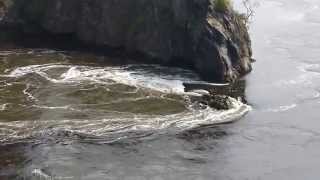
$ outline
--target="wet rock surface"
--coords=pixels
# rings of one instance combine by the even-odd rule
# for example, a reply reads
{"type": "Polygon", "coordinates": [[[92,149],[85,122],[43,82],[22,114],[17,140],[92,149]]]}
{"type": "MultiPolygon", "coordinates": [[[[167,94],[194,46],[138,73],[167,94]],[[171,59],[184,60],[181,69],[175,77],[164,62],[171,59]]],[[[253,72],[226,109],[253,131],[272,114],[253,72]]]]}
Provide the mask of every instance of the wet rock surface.
{"type": "Polygon", "coordinates": [[[204,102],[208,104],[209,106],[218,110],[227,110],[232,108],[232,103],[229,97],[224,95],[212,95],[210,96],[204,96],[204,102]]]}
{"type": "Polygon", "coordinates": [[[233,104],[231,98],[234,98],[240,100],[244,103],[247,103],[245,95],[245,91],[246,83],[244,80],[240,80],[230,84],[221,84],[199,83],[184,83],[186,93],[187,92],[194,92],[201,95],[202,96],[192,96],[191,101],[210,106],[212,108],[219,110],[227,110],[232,108],[233,104]]]}
{"type": "Polygon", "coordinates": [[[7,0],[11,5],[7,8],[7,12],[2,21],[1,28],[14,27],[27,36],[31,34],[66,35],[74,38],[88,45],[106,46],[113,48],[122,48],[127,52],[135,52],[144,54],[154,63],[192,68],[201,75],[203,79],[216,82],[233,81],[251,70],[251,44],[246,25],[242,17],[232,10],[228,10],[224,12],[217,12],[214,7],[214,0],[193,0],[189,1],[175,0],[138,0],[134,1],[130,0],[115,1],[109,0],[70,0],[66,1],[58,0],[7,0]]]}

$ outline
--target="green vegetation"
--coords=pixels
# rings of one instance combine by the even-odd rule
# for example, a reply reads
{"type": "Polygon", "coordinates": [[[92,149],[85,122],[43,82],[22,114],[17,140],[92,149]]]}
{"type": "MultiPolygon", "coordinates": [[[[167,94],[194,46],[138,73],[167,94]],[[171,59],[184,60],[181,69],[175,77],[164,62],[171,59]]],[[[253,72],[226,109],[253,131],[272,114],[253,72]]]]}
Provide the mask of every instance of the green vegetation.
{"type": "Polygon", "coordinates": [[[230,8],[231,4],[231,0],[215,0],[215,9],[220,12],[224,12],[228,10],[230,8]]]}

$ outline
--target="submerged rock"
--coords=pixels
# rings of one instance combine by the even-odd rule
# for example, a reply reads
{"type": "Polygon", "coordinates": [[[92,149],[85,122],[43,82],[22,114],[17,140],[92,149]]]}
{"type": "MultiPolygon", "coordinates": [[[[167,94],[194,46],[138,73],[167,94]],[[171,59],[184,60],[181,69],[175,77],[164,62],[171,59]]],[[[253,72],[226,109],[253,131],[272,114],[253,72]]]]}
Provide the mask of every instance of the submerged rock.
{"type": "Polygon", "coordinates": [[[150,58],[152,63],[157,63],[192,68],[201,75],[203,79],[217,82],[232,81],[245,74],[251,70],[251,45],[246,25],[242,17],[230,9],[223,12],[214,9],[214,0],[121,0],[117,1],[111,0],[0,0],[1,1],[10,1],[10,6],[2,22],[2,27],[15,27],[23,33],[30,34],[45,33],[53,35],[66,35],[71,36],[89,45],[106,46],[116,48],[122,48],[127,52],[135,52],[142,53],[150,58]]]}
{"type": "Polygon", "coordinates": [[[227,110],[232,108],[232,102],[229,96],[223,95],[208,95],[210,96],[205,96],[203,97],[206,102],[207,102],[209,106],[218,110],[227,110]]]}
{"type": "Polygon", "coordinates": [[[196,102],[210,107],[219,110],[227,110],[232,108],[233,104],[231,98],[234,98],[240,100],[244,103],[247,103],[245,96],[245,90],[246,82],[243,80],[238,80],[233,83],[229,84],[222,84],[200,83],[184,83],[186,93],[187,92],[200,92],[205,91],[210,92],[205,94],[200,94],[200,96],[192,96],[191,99],[192,102],[196,102]]]}
{"type": "Polygon", "coordinates": [[[190,96],[191,102],[196,105],[196,107],[201,109],[205,108],[210,107],[217,110],[228,110],[233,108],[233,103],[230,96],[217,94],[205,94],[207,95],[197,96],[190,96]]]}

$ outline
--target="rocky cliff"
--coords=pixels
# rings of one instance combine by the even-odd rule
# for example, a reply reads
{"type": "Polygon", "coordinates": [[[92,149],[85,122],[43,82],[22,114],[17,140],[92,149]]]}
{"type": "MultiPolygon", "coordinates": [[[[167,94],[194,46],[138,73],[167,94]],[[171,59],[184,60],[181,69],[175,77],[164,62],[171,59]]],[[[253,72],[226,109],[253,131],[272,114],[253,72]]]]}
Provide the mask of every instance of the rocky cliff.
{"type": "Polygon", "coordinates": [[[245,23],[241,17],[231,9],[222,12],[215,9],[214,0],[0,0],[6,2],[6,12],[2,21],[2,27],[16,27],[27,34],[41,32],[58,35],[70,35],[87,44],[112,47],[120,47],[129,52],[137,52],[145,54],[156,62],[161,64],[191,67],[201,75],[205,80],[214,81],[232,81],[245,74],[251,70],[251,48],[250,40],[245,23]]]}

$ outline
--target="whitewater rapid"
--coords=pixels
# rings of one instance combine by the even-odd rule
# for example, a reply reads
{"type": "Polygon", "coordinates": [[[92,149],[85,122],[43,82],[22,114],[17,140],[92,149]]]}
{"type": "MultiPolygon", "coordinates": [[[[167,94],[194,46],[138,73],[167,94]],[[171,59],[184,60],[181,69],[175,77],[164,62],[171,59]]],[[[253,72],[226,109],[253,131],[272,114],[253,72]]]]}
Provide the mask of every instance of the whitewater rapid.
{"type": "MultiPolygon", "coordinates": [[[[0,88],[5,88],[15,83],[25,83],[25,88],[22,90],[25,97],[33,103],[27,105],[21,104],[19,106],[28,106],[37,110],[45,109],[46,112],[57,113],[60,111],[83,111],[82,106],[89,106],[85,104],[76,104],[48,105],[41,103],[41,99],[34,95],[38,91],[34,86],[41,84],[51,84],[55,86],[72,86],[76,87],[85,84],[107,86],[121,84],[135,88],[128,93],[136,93],[140,91],[152,92],[150,96],[131,98],[130,101],[133,102],[148,98],[165,99],[167,95],[175,95],[183,99],[185,106],[185,110],[181,112],[177,113],[162,115],[116,112],[105,114],[92,119],[75,118],[55,119],[53,115],[45,118],[47,119],[24,120],[10,121],[1,118],[0,125],[0,141],[4,142],[28,139],[39,137],[49,137],[60,133],[77,135],[81,134],[81,137],[95,137],[99,139],[109,140],[113,141],[119,139],[126,138],[132,134],[165,133],[169,130],[178,131],[182,131],[205,125],[211,125],[219,123],[225,123],[234,121],[240,118],[250,111],[251,107],[237,100],[232,98],[233,107],[229,110],[223,111],[218,111],[208,107],[200,108],[189,102],[189,97],[196,94],[184,91],[183,82],[197,82],[202,83],[198,76],[191,71],[177,68],[162,67],[157,65],[135,65],[113,66],[106,67],[96,66],[76,65],[63,62],[55,62],[57,63],[39,64],[35,64],[7,69],[0,76],[4,81],[0,88]]],[[[5,102],[4,104],[0,104],[0,113],[9,110],[10,104],[5,102]]],[[[110,103],[105,101],[104,105],[110,103]]],[[[48,53],[54,53],[49,50],[48,53]]]]}

